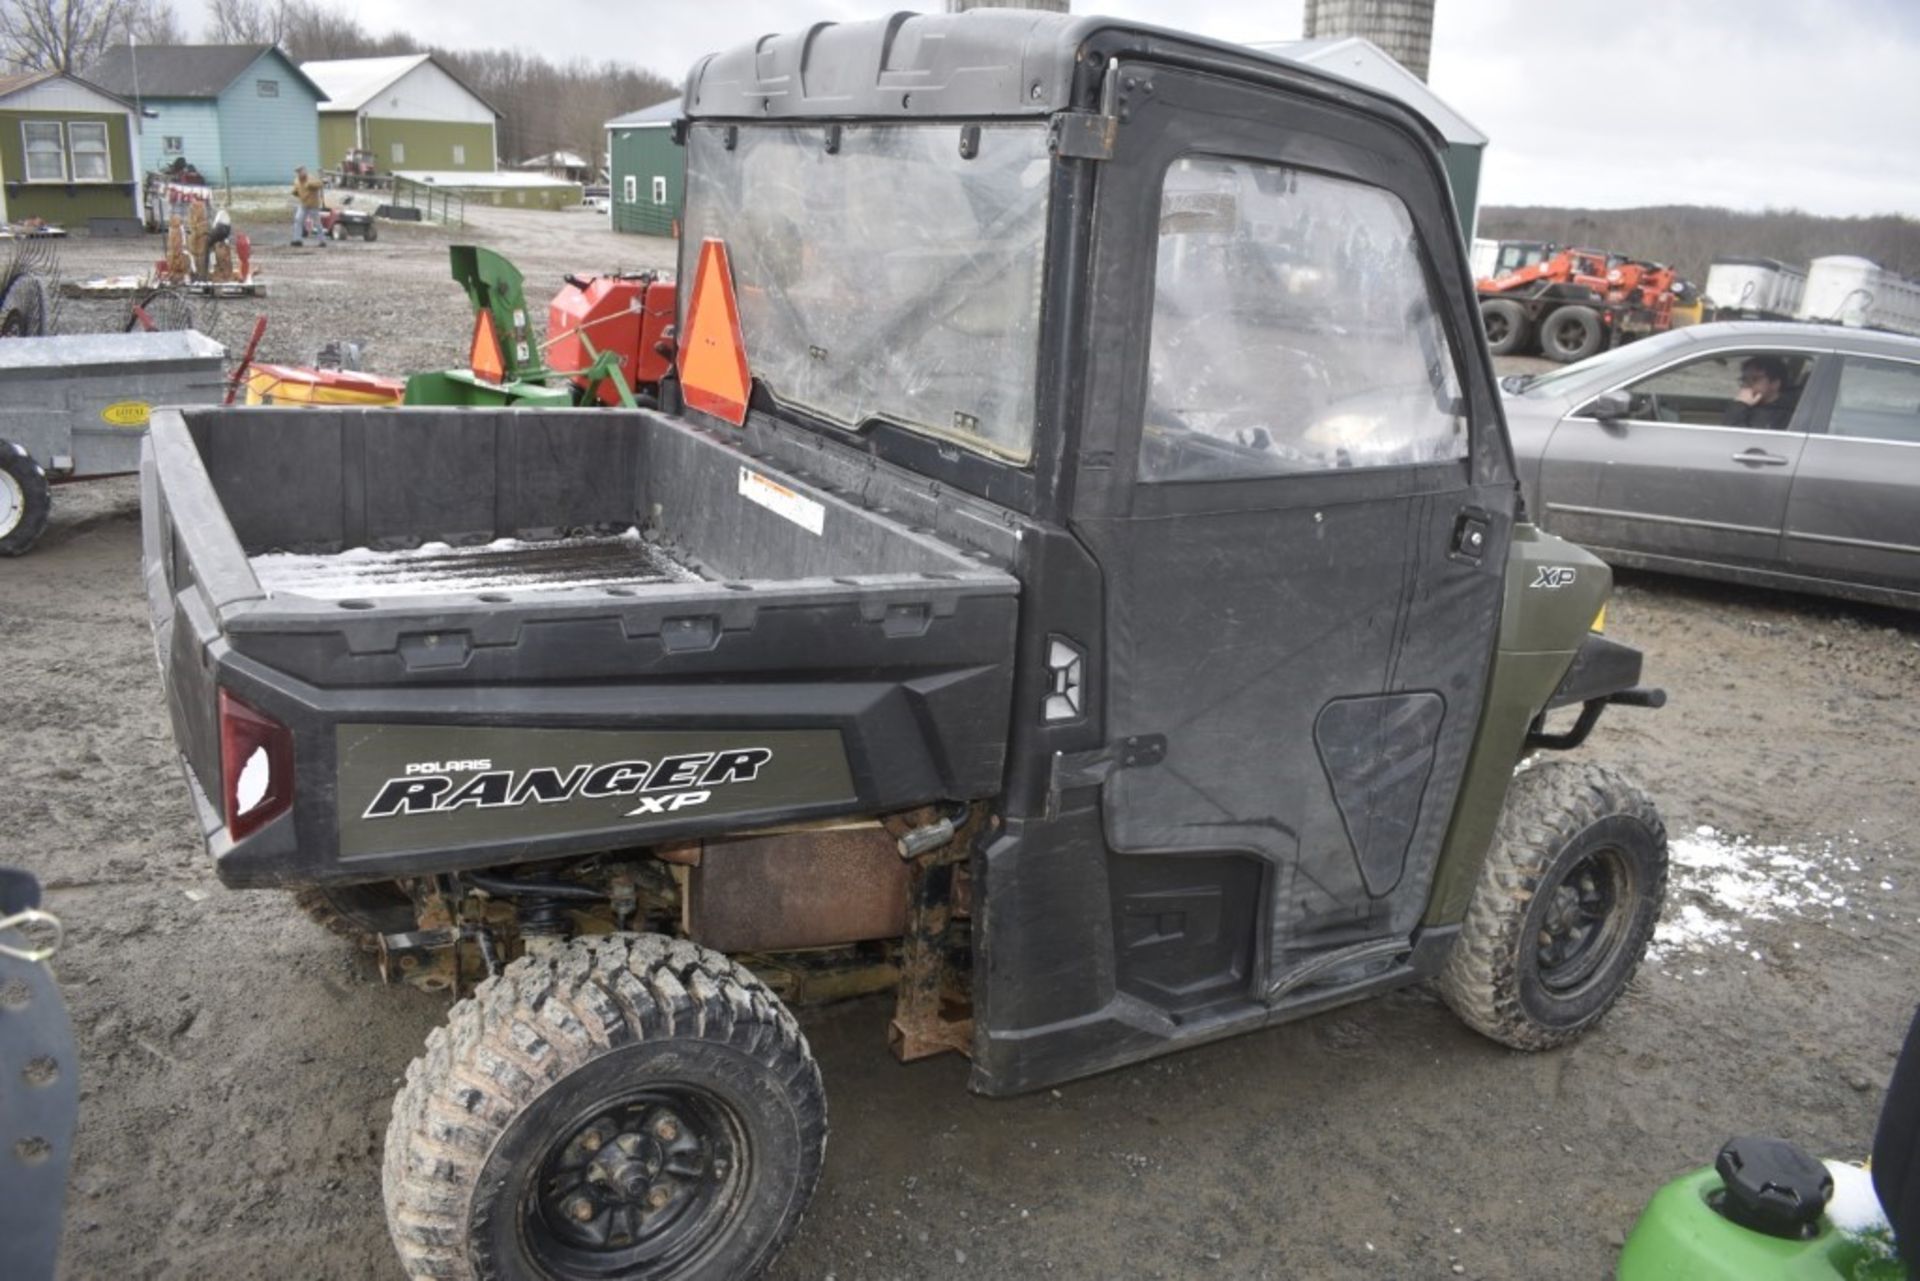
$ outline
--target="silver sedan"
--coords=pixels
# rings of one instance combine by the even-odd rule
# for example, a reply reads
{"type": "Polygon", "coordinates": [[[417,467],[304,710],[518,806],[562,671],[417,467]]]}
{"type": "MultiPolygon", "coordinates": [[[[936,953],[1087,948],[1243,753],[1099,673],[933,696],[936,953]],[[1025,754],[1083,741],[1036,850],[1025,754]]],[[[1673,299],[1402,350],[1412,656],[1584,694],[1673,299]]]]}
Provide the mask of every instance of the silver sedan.
{"type": "Polygon", "coordinates": [[[1823,325],[1738,322],[1700,325],[1669,332],[1540,376],[1503,378],[1504,404],[1528,510],[1539,525],[1618,564],[1920,609],[1920,339],[1823,325]]]}

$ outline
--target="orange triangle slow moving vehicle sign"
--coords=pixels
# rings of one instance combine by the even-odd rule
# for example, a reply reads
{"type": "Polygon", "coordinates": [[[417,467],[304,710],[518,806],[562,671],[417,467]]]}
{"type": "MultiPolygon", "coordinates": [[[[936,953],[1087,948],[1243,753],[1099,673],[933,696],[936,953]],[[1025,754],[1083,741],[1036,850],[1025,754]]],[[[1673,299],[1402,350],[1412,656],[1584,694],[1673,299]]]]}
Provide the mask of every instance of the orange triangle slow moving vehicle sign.
{"type": "Polygon", "coordinates": [[[744,424],[750,393],[750,377],[728,253],[724,241],[709,237],[702,244],[687,316],[686,332],[679,344],[679,372],[683,398],[688,406],[721,418],[737,426],[744,424]]]}
{"type": "Polygon", "coordinates": [[[477,377],[496,384],[503,381],[505,372],[503,355],[490,311],[483,307],[478,310],[474,333],[470,346],[469,367],[477,377]]]}

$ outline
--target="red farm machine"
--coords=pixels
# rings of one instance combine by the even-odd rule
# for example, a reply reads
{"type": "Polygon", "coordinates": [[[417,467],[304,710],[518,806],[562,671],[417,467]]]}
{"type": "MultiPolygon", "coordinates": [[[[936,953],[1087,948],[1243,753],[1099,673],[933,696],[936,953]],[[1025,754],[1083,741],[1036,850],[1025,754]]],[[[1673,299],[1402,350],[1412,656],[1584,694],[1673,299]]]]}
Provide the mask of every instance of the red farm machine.
{"type": "Polygon", "coordinates": [[[1694,320],[1695,290],[1670,267],[1601,250],[1562,247],[1536,242],[1503,243],[1496,275],[1477,281],[1481,312],[1491,350],[1494,355],[1542,355],[1565,364],[1584,359],[1607,347],[1694,320]]]}
{"type": "Polygon", "coordinates": [[[675,286],[670,274],[656,271],[569,276],[549,305],[545,340],[537,335],[521,272],[502,255],[477,246],[455,245],[450,251],[453,278],[466,290],[475,314],[466,367],[394,377],[306,366],[252,365],[247,377],[248,403],[287,405],[389,404],[492,407],[514,405],[550,407],[652,405],[659,383],[674,361],[675,286]]]}

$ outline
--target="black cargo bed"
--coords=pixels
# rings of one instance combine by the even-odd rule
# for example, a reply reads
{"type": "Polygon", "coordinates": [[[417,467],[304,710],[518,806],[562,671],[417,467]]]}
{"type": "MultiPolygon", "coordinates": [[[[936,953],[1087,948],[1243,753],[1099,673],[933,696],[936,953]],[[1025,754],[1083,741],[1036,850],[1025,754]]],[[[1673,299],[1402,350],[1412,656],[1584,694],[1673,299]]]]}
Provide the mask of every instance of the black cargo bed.
{"type": "Polygon", "coordinates": [[[381,551],[363,548],[324,554],[266,553],[249,558],[251,567],[268,596],[299,595],[325,600],[362,599],[447,592],[494,592],[581,587],[630,589],[651,584],[701,582],[702,574],[675,558],[672,549],[632,527],[616,534],[590,533],[537,541],[507,538],[460,548],[437,540],[413,549],[381,551]]]}
{"type": "Polygon", "coordinates": [[[488,865],[719,830],[991,795],[1000,787],[1010,706],[1019,583],[1004,567],[889,512],[927,500],[923,482],[871,473],[861,493],[769,464],[733,433],[646,411],[204,409],[156,413],[142,466],[147,588],[175,728],[219,873],[232,884],[292,884],[488,865]],[[551,824],[376,823],[377,837],[359,830],[368,805],[356,768],[391,751],[397,766],[506,751],[556,729],[620,737],[577,740],[580,750],[664,751],[632,736],[717,732],[733,748],[757,734],[823,759],[844,757],[844,785],[829,793],[728,791],[731,804],[570,829],[554,805],[551,824]],[[291,728],[296,740],[297,796],[292,813],[233,843],[220,808],[219,690],[291,728]]]}

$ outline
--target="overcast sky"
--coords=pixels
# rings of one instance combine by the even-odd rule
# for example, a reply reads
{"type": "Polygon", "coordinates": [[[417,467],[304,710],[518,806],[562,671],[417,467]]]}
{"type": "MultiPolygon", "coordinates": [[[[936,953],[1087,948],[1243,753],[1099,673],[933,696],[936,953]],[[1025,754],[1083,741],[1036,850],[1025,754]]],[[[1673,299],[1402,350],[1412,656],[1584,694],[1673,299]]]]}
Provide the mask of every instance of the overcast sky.
{"type": "MultiPolygon", "coordinates": [[[[1615,206],[1669,203],[1725,204],[1738,208],[1795,207],[1837,216],[1889,212],[1920,216],[1920,0],[1437,0],[1430,84],[1450,105],[1490,136],[1481,193],[1482,203],[1615,206]]],[[[515,41],[552,59],[624,57],[678,81],[699,54],[814,21],[871,17],[901,8],[940,9],[940,0],[623,0],[469,0],[429,7],[416,0],[332,0],[376,32],[397,29],[452,47],[494,47],[515,41]]],[[[1077,0],[1073,8],[1172,26],[1235,42],[1299,38],[1302,0],[1077,0]]]]}

